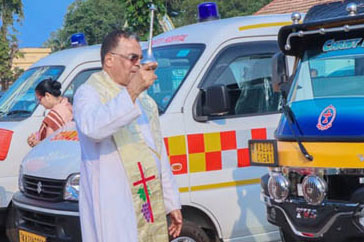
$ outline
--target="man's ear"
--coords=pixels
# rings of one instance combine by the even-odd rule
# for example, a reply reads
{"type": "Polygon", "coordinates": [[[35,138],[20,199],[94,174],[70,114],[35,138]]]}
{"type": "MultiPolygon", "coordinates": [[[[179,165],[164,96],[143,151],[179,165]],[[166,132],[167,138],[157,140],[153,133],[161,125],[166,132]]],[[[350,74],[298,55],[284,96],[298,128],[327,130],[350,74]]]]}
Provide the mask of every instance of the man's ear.
{"type": "Polygon", "coordinates": [[[104,58],[104,66],[109,68],[113,65],[114,57],[111,53],[107,53],[104,58]]]}

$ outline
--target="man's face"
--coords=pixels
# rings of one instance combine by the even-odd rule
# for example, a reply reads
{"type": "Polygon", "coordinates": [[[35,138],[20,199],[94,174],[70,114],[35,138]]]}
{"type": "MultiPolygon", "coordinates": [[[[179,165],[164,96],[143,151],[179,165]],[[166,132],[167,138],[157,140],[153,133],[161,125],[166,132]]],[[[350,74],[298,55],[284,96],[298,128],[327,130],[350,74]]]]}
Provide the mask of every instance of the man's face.
{"type": "Polygon", "coordinates": [[[140,66],[140,60],[142,56],[141,48],[138,42],[134,39],[119,38],[118,46],[106,55],[104,68],[111,76],[113,80],[119,84],[127,86],[132,77],[139,70],[140,66]]]}

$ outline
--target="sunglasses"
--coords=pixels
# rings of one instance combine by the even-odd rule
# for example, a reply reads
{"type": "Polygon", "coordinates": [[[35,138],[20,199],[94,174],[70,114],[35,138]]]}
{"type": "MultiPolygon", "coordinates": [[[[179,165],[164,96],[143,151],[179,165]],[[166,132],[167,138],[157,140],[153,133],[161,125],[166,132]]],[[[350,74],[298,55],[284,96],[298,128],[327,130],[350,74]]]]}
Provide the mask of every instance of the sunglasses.
{"type": "Polygon", "coordinates": [[[136,54],[125,55],[113,52],[109,52],[113,55],[116,55],[128,60],[134,64],[135,64],[140,60],[143,58],[143,57],[136,54]]]}

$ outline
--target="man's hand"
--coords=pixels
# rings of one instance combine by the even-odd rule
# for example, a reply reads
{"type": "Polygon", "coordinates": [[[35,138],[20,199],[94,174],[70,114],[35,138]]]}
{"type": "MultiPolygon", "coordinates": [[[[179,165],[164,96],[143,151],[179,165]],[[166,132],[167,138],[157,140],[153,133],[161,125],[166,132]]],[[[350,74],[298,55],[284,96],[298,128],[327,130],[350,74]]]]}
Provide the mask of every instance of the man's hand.
{"type": "Polygon", "coordinates": [[[139,95],[141,93],[152,85],[157,78],[157,77],[154,72],[158,65],[156,62],[152,62],[141,66],[141,67],[137,73],[135,73],[135,74],[126,87],[133,102],[135,102],[135,100],[139,95]]]}
{"type": "Polygon", "coordinates": [[[171,224],[168,229],[169,235],[175,238],[179,236],[182,228],[182,217],[181,210],[177,209],[179,210],[174,210],[171,212],[170,213],[171,224]]]}

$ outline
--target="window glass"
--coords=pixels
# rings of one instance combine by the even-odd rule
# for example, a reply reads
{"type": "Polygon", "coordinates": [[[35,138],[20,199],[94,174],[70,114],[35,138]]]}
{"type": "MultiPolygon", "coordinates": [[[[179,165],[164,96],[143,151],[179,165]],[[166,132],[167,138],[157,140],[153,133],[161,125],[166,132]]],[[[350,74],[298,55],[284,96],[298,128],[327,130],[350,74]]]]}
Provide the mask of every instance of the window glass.
{"type": "Polygon", "coordinates": [[[68,99],[72,104],[73,102],[73,97],[75,93],[79,86],[85,82],[90,76],[90,75],[94,73],[94,72],[101,71],[101,68],[97,68],[95,69],[91,69],[80,72],[73,80],[71,84],[68,86],[63,95],[68,98],[68,99]]]}
{"type": "Polygon", "coordinates": [[[310,50],[305,53],[298,69],[294,82],[292,91],[290,97],[290,101],[297,101],[311,99],[315,98],[334,97],[364,96],[363,82],[364,78],[364,48],[360,47],[341,50],[342,49],[325,52],[321,50],[310,50]]]}
{"type": "Polygon", "coordinates": [[[24,72],[10,88],[2,96],[0,100],[0,119],[3,120],[23,119],[29,117],[33,112],[37,106],[38,102],[35,93],[35,88],[39,82],[45,79],[51,78],[56,81],[63,71],[65,67],[61,66],[44,66],[42,67],[36,67],[28,70],[24,72]]]}
{"type": "Polygon", "coordinates": [[[223,85],[227,87],[230,99],[231,107],[228,115],[237,115],[258,114],[278,111],[278,106],[280,99],[279,94],[273,92],[271,81],[272,71],[272,56],[277,48],[275,44],[270,44],[264,53],[264,45],[262,45],[259,51],[247,51],[247,48],[239,45],[230,47],[223,51],[211,68],[201,87],[203,89],[216,85],[223,85]]]}
{"type": "MultiPolygon", "coordinates": [[[[153,53],[158,63],[158,67],[156,70],[156,74],[158,78],[154,83],[147,91],[150,96],[155,100],[161,113],[165,111],[184,80],[185,80],[204,50],[205,46],[201,44],[187,44],[185,45],[177,45],[164,47],[154,48],[153,53]]],[[[144,55],[146,55],[145,50],[144,51],[144,55]]]]}

